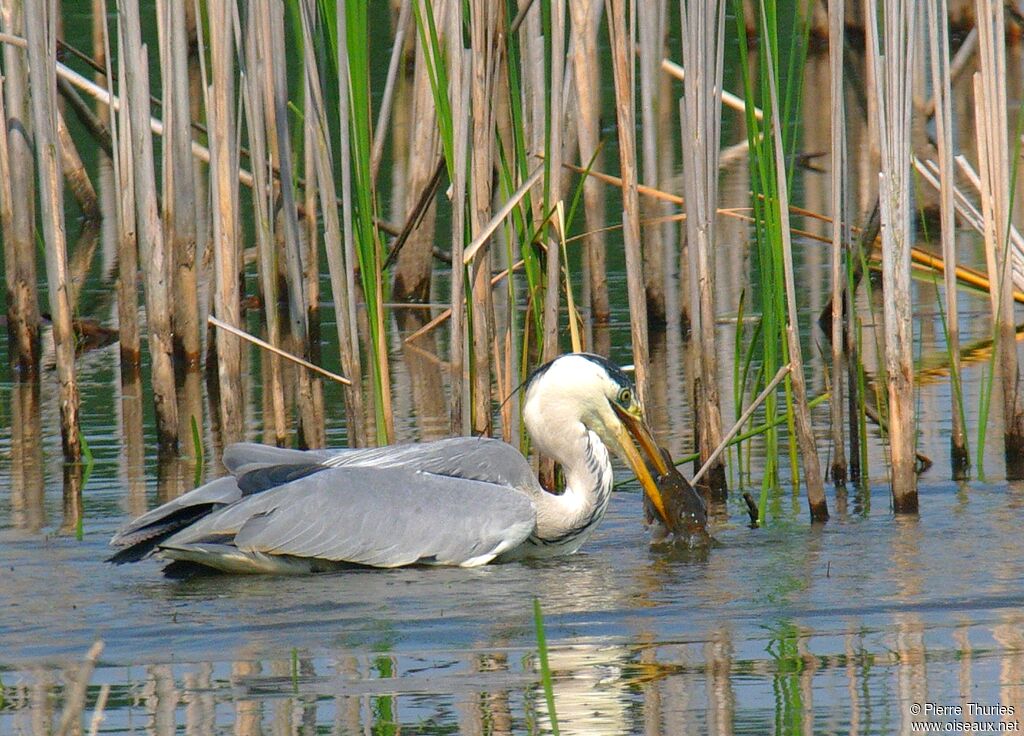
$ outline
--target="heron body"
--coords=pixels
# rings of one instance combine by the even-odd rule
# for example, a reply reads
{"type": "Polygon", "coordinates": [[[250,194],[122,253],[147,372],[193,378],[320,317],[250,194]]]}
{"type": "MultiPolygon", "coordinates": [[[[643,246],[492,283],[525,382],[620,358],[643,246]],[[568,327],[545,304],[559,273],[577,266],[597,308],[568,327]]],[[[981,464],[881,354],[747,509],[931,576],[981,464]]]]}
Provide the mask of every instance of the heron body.
{"type": "Polygon", "coordinates": [[[300,451],[247,443],[228,446],[222,459],[229,473],[133,520],[115,535],[110,544],[121,549],[110,560],[117,562],[135,561],[154,553],[167,560],[190,562],[230,572],[301,573],[322,571],[348,565],[394,567],[414,564],[476,566],[495,561],[572,554],[590,537],[607,510],[614,480],[609,449],[619,455],[635,470],[653,507],[664,515],[664,507],[647,462],[663,470],[664,462],[647,429],[628,377],[600,356],[578,353],[561,356],[537,370],[527,382],[523,418],[535,448],[561,465],[567,486],[559,495],[543,490],[526,459],[512,446],[497,439],[460,437],[431,442],[362,449],[300,451]]]}

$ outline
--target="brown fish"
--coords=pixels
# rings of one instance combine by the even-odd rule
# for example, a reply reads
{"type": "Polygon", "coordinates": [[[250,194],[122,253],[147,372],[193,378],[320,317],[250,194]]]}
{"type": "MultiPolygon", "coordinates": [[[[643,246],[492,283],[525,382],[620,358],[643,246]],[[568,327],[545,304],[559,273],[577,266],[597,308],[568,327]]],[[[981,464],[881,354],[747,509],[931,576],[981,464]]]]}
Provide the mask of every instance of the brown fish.
{"type": "Polygon", "coordinates": [[[654,542],[660,542],[671,536],[676,541],[682,541],[691,546],[705,544],[711,539],[706,530],[707,522],[707,509],[703,499],[672,462],[670,454],[663,448],[659,448],[664,461],[663,467],[653,468],[652,472],[668,513],[668,523],[662,520],[651,506],[645,494],[644,501],[645,518],[648,525],[652,527],[652,537],[654,542]]]}

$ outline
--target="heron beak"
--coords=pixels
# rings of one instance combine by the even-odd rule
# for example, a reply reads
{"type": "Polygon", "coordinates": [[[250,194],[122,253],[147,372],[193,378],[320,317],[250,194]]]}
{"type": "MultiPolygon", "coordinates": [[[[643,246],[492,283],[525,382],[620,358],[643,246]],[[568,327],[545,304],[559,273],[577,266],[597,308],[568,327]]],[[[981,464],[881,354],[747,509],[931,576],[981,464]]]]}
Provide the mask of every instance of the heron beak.
{"type": "Polygon", "coordinates": [[[634,413],[612,403],[613,408],[621,423],[616,431],[616,439],[624,457],[639,480],[644,491],[652,505],[667,527],[674,530],[677,525],[670,517],[662,494],[651,472],[652,467],[660,477],[668,474],[668,467],[650,431],[638,411],[634,413]]]}

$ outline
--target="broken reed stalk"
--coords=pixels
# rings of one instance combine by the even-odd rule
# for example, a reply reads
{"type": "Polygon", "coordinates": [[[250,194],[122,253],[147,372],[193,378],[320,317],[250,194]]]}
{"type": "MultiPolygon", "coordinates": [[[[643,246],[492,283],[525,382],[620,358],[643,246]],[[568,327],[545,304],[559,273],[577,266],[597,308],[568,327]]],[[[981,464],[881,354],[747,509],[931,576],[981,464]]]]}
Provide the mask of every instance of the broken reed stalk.
{"type": "MultiPolygon", "coordinates": [[[[3,179],[10,188],[8,203],[19,202],[22,206],[12,207],[8,216],[4,216],[4,255],[11,362],[22,376],[28,377],[37,374],[40,357],[40,314],[38,304],[36,246],[34,237],[35,205],[33,149],[31,143],[32,126],[31,113],[26,106],[28,98],[28,61],[24,52],[10,43],[3,43],[4,78],[0,85],[6,111],[0,122],[4,127],[8,174],[3,179]]],[[[0,19],[4,31],[11,34],[24,34],[24,0],[12,0],[0,4],[0,19]]]]}
{"type": "MultiPolygon", "coordinates": [[[[595,166],[600,166],[598,149],[600,144],[600,65],[593,62],[598,58],[597,44],[603,0],[568,0],[573,39],[570,49],[572,62],[576,107],[578,151],[581,162],[593,161],[595,166]]],[[[596,181],[589,178],[583,183],[583,194],[586,235],[584,239],[584,269],[589,287],[591,318],[597,324],[606,324],[610,319],[609,293],[607,283],[606,244],[603,229],[605,222],[605,205],[604,188],[596,181]]]]}
{"type": "Polygon", "coordinates": [[[162,213],[168,260],[168,276],[173,275],[173,312],[171,316],[175,351],[180,367],[190,371],[199,370],[201,353],[198,283],[196,268],[197,221],[195,184],[191,151],[191,110],[188,67],[189,39],[186,23],[184,1],[164,0],[160,3],[160,53],[163,96],[162,115],[164,124],[162,213]]]}
{"type": "MultiPolygon", "coordinates": [[[[722,423],[718,385],[718,366],[715,336],[714,255],[718,190],[718,159],[721,137],[721,96],[723,69],[725,1],[717,0],[710,3],[690,3],[680,8],[682,58],[686,69],[680,111],[684,198],[687,208],[686,228],[688,256],[689,312],[697,356],[694,379],[697,448],[704,463],[721,443],[722,423]]],[[[707,484],[711,497],[717,500],[725,500],[727,488],[724,462],[720,462],[709,471],[707,484]]]]}
{"type": "MultiPolygon", "coordinates": [[[[766,66],[770,100],[776,185],[779,198],[779,208],[782,254],[782,263],[786,295],[787,322],[785,327],[791,371],[790,378],[794,402],[796,437],[802,457],[810,517],[813,522],[826,522],[829,515],[808,403],[799,335],[799,325],[796,301],[796,286],[793,269],[792,247],[788,203],[789,199],[775,73],[776,65],[771,58],[773,51],[769,43],[767,50],[769,62],[766,66]]],[[[768,38],[767,19],[762,9],[762,33],[768,38]]]]}
{"type": "MultiPolygon", "coordinates": [[[[283,346],[278,295],[278,274],[274,230],[274,209],[275,195],[272,179],[268,174],[267,126],[262,91],[262,79],[265,72],[265,62],[262,58],[255,13],[248,13],[243,36],[245,65],[241,81],[244,87],[241,96],[248,134],[248,143],[252,161],[253,185],[251,189],[252,203],[255,217],[253,226],[256,242],[259,285],[264,317],[269,343],[276,348],[283,346]]],[[[271,354],[267,363],[268,375],[264,377],[269,395],[269,416],[264,417],[265,426],[270,426],[275,444],[282,446],[287,444],[288,433],[283,380],[283,368],[279,356],[271,354]]]]}
{"type": "MultiPolygon", "coordinates": [[[[361,369],[353,275],[355,263],[348,261],[349,251],[345,248],[336,203],[335,180],[332,169],[333,156],[330,144],[326,110],[320,87],[320,80],[311,43],[305,43],[305,72],[309,81],[306,116],[313,126],[313,158],[324,221],[324,236],[342,370],[351,380],[344,393],[349,445],[354,447],[367,446],[368,432],[361,383],[361,369]]],[[[302,7],[303,28],[312,29],[313,8],[305,3],[302,7]]],[[[307,31],[306,38],[311,39],[311,35],[307,31]]]]}
{"type": "MultiPolygon", "coordinates": [[[[488,224],[491,214],[492,184],[494,168],[495,109],[496,105],[495,82],[497,62],[496,34],[503,15],[494,0],[473,0],[470,4],[470,64],[472,127],[472,147],[470,163],[470,227],[474,240],[488,224]]],[[[492,257],[488,246],[485,242],[477,252],[470,268],[473,306],[471,380],[471,428],[476,435],[488,433],[491,425],[492,381],[491,353],[495,336],[494,308],[490,283],[492,257]]],[[[500,356],[494,355],[495,366],[500,364],[500,356]]],[[[453,266],[457,268],[460,262],[453,261],[453,266]]]]}
{"type": "Polygon", "coordinates": [[[829,25],[830,107],[832,242],[831,265],[832,295],[831,300],[831,386],[830,413],[832,440],[832,462],[830,472],[832,482],[837,486],[846,485],[847,469],[843,425],[844,418],[843,387],[847,364],[844,359],[843,322],[843,293],[846,282],[846,271],[844,267],[844,245],[849,239],[848,212],[848,189],[843,182],[847,171],[846,116],[843,65],[845,0],[834,0],[828,4],[829,25]]]}
{"type": "Polygon", "coordinates": [[[758,408],[793,369],[793,363],[781,366],[773,378],[760,393],[746,408],[712,453],[690,480],[692,485],[697,485],[703,477],[713,466],[718,457],[725,451],[742,428],[758,408]]]}
{"type": "MultiPolygon", "coordinates": [[[[536,12],[541,12],[543,40],[545,49],[545,89],[549,92],[544,98],[543,114],[545,165],[543,206],[546,213],[561,199],[563,116],[562,94],[565,59],[564,46],[565,0],[542,3],[536,12]]],[[[556,228],[550,225],[544,228],[546,234],[546,273],[543,309],[543,342],[541,356],[543,363],[552,360],[560,353],[560,289],[561,261],[558,235],[554,232],[556,228]]],[[[633,129],[631,124],[628,130],[632,135],[633,129]]]]}
{"type": "Polygon", "coordinates": [[[288,352],[210,315],[208,319],[208,323],[235,336],[240,338],[295,364],[345,386],[350,386],[354,383],[349,379],[316,365],[301,357],[288,352]]]}
{"type": "Polygon", "coordinates": [[[622,218],[633,358],[635,369],[635,382],[641,404],[645,403],[650,393],[648,332],[643,269],[636,153],[633,66],[635,46],[627,25],[626,0],[606,0],[606,12],[611,48],[622,185],[623,214],[622,218]]]}
{"type": "Polygon", "coordinates": [[[1009,227],[1010,209],[1010,189],[1009,146],[1007,138],[1007,111],[1004,7],[1002,3],[989,0],[977,0],[978,18],[980,71],[974,74],[974,89],[982,212],[985,224],[986,258],[991,285],[990,295],[1003,397],[1004,447],[1007,479],[1014,480],[1024,478],[1024,405],[1021,394],[1016,342],[1009,227]]]}
{"type": "MultiPolygon", "coordinates": [[[[210,184],[214,210],[212,214],[213,236],[211,244],[214,256],[214,314],[222,321],[237,326],[241,324],[239,276],[242,266],[239,243],[238,198],[237,178],[234,174],[238,161],[234,103],[235,96],[234,65],[233,0],[213,0],[208,4],[209,26],[210,83],[206,91],[206,108],[211,153],[210,184]]],[[[225,445],[243,439],[244,415],[242,381],[243,355],[240,341],[234,335],[216,334],[220,425],[222,441],[225,445]]]]}
{"type": "Polygon", "coordinates": [[[56,118],[57,114],[55,60],[57,19],[54,5],[42,2],[28,2],[25,8],[25,26],[28,48],[32,122],[40,187],[40,203],[47,278],[47,288],[53,324],[53,334],[59,394],[63,455],[68,463],[78,463],[82,453],[79,424],[79,394],[75,370],[76,339],[73,331],[69,287],[63,198],[62,175],[57,151],[56,118]]]}
{"type": "Polygon", "coordinates": [[[913,408],[914,390],[912,343],[911,263],[910,254],[913,236],[912,211],[910,205],[911,178],[910,174],[911,144],[912,81],[906,71],[912,67],[916,49],[914,0],[883,0],[884,22],[879,18],[879,9],[872,6],[870,16],[872,39],[868,52],[873,75],[873,93],[880,151],[879,197],[882,227],[882,268],[884,283],[885,364],[887,373],[889,442],[893,507],[897,513],[917,513],[918,507],[915,463],[916,425],[913,408]],[[880,34],[882,21],[885,31],[880,34]]]}
{"type": "Polygon", "coordinates": [[[935,127],[939,174],[939,188],[941,228],[940,232],[943,261],[948,266],[944,268],[946,335],[947,347],[950,358],[951,402],[951,427],[950,446],[952,475],[954,479],[966,479],[970,463],[965,424],[960,364],[958,294],[955,268],[949,267],[956,263],[955,222],[952,108],[952,81],[949,58],[949,36],[947,24],[948,9],[946,0],[929,0],[925,3],[928,20],[935,127]]]}

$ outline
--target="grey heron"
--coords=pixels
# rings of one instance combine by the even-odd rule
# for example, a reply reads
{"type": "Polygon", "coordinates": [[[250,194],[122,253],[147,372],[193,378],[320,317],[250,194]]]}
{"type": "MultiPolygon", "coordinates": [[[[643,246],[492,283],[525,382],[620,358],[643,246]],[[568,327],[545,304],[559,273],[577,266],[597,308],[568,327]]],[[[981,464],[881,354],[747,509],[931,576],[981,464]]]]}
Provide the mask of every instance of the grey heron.
{"type": "MultiPolygon", "coordinates": [[[[526,383],[523,421],[536,449],[562,466],[566,489],[558,495],[543,489],[528,462],[513,446],[496,439],[466,437],[377,448],[303,451],[246,443],[228,446],[222,459],[230,475],[214,480],[131,521],[110,542],[121,550],[110,559],[116,562],[134,561],[155,553],[166,560],[191,562],[228,572],[287,573],[324,571],[347,565],[394,567],[415,564],[474,566],[496,561],[573,554],[591,536],[607,509],[614,481],[609,449],[621,457],[637,475],[651,507],[669,529],[675,527],[655,478],[667,473],[666,462],[647,427],[630,378],[606,359],[585,352],[561,356],[536,370],[526,383]]],[[[703,512],[703,501],[690,488],[693,503],[703,512]]]]}

